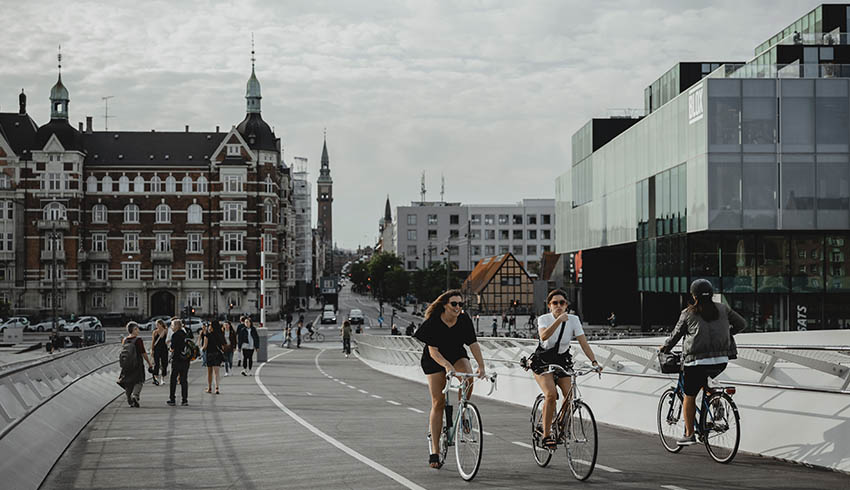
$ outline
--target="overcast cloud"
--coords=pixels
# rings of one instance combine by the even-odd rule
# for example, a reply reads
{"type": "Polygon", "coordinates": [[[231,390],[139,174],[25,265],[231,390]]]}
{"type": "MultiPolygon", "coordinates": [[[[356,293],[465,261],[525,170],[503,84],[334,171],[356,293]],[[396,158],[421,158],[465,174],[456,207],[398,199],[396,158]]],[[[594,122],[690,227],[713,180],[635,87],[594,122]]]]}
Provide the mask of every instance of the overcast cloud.
{"type": "Polygon", "coordinates": [[[256,37],[257,75],[262,85],[262,115],[281,138],[287,163],[295,156],[308,157],[314,198],[324,130],[326,126],[334,189],[334,238],[341,248],[373,242],[388,194],[394,207],[419,199],[420,173],[425,170],[429,201],[439,199],[440,174],[446,174],[446,200],[470,203],[508,203],[535,197],[554,197],[554,180],[570,163],[570,135],[591,117],[605,117],[608,109],[643,108],[643,88],[678,61],[750,60],[754,47],[821,2],[806,0],[713,1],[442,1],[204,1],[0,1],[5,24],[0,34],[0,111],[15,111],[21,87],[29,93],[28,111],[40,125],[49,119],[48,93],[56,78],[56,46],[63,45],[63,80],[71,95],[70,111],[72,124],[94,114],[96,130],[103,130],[103,96],[111,95],[109,127],[118,130],[181,130],[185,124],[201,132],[237,124],[245,116],[245,84],[250,74],[250,33],[256,37]]]}

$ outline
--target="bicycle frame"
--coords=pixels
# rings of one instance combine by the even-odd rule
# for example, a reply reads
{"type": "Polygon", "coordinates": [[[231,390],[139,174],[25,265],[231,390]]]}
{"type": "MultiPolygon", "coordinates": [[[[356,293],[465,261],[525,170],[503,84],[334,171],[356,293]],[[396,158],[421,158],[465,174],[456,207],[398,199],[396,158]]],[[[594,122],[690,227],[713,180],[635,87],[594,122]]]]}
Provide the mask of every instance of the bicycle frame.
{"type": "MultiPolygon", "coordinates": [[[[458,407],[463,407],[469,400],[468,394],[472,378],[478,377],[478,374],[466,373],[460,373],[452,371],[446,373],[447,382],[443,392],[445,400],[446,427],[443,428],[446,432],[448,445],[453,446],[457,428],[460,423],[460,418],[463,410],[459,410],[450,417],[448,415],[452,408],[449,392],[452,388],[458,389],[460,394],[460,398],[458,402],[458,407]],[[456,385],[452,386],[452,378],[461,378],[461,381],[456,385]]],[[[486,396],[489,396],[495,390],[497,374],[493,374],[484,378],[490,381],[490,390],[486,396]]]]}
{"type": "Polygon", "coordinates": [[[601,371],[597,368],[582,366],[581,368],[568,371],[556,364],[549,364],[541,374],[558,373],[570,378],[571,382],[570,392],[567,396],[567,400],[562,404],[560,410],[557,412],[553,428],[555,431],[554,438],[560,444],[563,438],[566,443],[566,434],[568,434],[570,427],[566,424],[573,419],[567,415],[572,412],[575,405],[578,401],[581,401],[581,397],[577,382],[577,378],[596,371],[601,378],[601,371]]]}
{"type": "MultiPolygon", "coordinates": [[[[701,403],[697,404],[694,419],[694,432],[698,437],[700,441],[707,435],[703,433],[703,427],[700,426],[701,414],[704,413],[713,420],[706,420],[706,423],[714,423],[713,416],[710,409],[708,400],[715,390],[707,386],[702,391],[702,398],[701,403]]],[[[684,372],[680,370],[676,388],[673,394],[683,401],[684,395],[684,372]]],[[[736,387],[715,387],[718,389],[730,395],[736,394],[736,387]]],[[[710,427],[707,432],[711,431],[710,427]]]]}

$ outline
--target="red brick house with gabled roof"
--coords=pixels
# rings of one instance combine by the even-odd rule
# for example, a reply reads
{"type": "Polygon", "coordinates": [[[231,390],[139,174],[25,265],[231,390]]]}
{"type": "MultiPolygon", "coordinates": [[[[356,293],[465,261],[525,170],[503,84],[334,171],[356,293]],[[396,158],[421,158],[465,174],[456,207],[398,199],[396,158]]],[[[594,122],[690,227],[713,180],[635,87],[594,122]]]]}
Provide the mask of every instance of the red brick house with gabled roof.
{"type": "Polygon", "coordinates": [[[463,288],[467,293],[467,300],[471,310],[486,314],[501,314],[511,312],[525,312],[533,307],[533,284],[531,278],[522,265],[511,253],[483,258],[473,270],[464,283],[463,288]]]}

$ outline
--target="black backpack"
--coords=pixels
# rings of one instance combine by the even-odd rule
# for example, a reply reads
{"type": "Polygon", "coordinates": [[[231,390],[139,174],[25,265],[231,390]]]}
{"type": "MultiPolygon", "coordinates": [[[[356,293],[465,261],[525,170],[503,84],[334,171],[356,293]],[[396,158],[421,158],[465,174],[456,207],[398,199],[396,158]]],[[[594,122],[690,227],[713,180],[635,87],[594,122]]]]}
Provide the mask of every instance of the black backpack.
{"type": "Polygon", "coordinates": [[[139,366],[139,354],[136,347],[136,339],[134,338],[129,341],[125,340],[119,355],[119,364],[122,370],[123,371],[127,372],[136,370],[139,366]]]}

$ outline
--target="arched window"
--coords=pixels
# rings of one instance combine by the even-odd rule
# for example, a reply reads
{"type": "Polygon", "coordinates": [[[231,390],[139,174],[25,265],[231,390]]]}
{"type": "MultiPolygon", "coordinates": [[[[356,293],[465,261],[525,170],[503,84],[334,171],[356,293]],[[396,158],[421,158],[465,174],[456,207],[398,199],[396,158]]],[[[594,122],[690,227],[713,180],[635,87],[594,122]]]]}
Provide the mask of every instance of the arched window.
{"type": "Polygon", "coordinates": [[[166,193],[176,193],[176,179],[172,176],[166,177],[165,188],[166,193]]]}
{"type": "Polygon", "coordinates": [[[161,180],[158,176],[154,175],[151,179],[150,184],[150,192],[153,193],[161,193],[162,191],[162,184],[161,180]]]}
{"type": "Polygon", "coordinates": [[[126,175],[122,175],[119,179],[119,192],[124,193],[128,193],[129,191],[129,179],[126,175]]]}
{"type": "Polygon", "coordinates": [[[107,207],[103,204],[95,204],[92,209],[92,223],[107,223],[107,207]]]}
{"type": "Polygon", "coordinates": [[[43,220],[54,221],[63,220],[67,219],[66,210],[65,206],[57,202],[52,202],[44,207],[43,212],[43,220]]]}
{"type": "Polygon", "coordinates": [[[110,193],[113,192],[113,182],[112,178],[107,175],[103,177],[102,182],[102,192],[106,193],[110,193]]]}
{"type": "Polygon", "coordinates": [[[192,192],[192,179],[191,177],[187,175],[182,180],[182,193],[184,193],[188,194],[192,192]]]}
{"type": "Polygon", "coordinates": [[[135,204],[129,204],[124,207],[124,223],[139,223],[139,207],[135,204]]]}
{"type": "Polygon", "coordinates": [[[193,204],[188,207],[188,223],[193,224],[202,223],[202,214],[203,210],[201,206],[197,204],[193,204]]]}
{"type": "Polygon", "coordinates": [[[137,193],[144,193],[145,182],[143,177],[139,175],[135,177],[134,182],[134,192],[137,193]]]}
{"type": "Polygon", "coordinates": [[[97,187],[98,183],[97,178],[93,175],[92,175],[88,177],[87,182],[87,192],[94,193],[98,191],[97,187]]]}
{"type": "Polygon", "coordinates": [[[265,223],[274,223],[274,205],[270,199],[266,199],[263,206],[264,208],[264,213],[265,223]]]}
{"type": "Polygon", "coordinates": [[[170,207],[164,203],[157,206],[156,211],[156,223],[170,223],[171,219],[170,220],[171,211],[170,207]]]}
{"type": "Polygon", "coordinates": [[[204,176],[200,176],[197,180],[197,191],[200,193],[207,193],[209,189],[208,188],[208,181],[204,176]]]}
{"type": "Polygon", "coordinates": [[[273,182],[270,176],[266,176],[265,181],[265,192],[268,193],[273,193],[274,191],[274,187],[273,182]]]}

